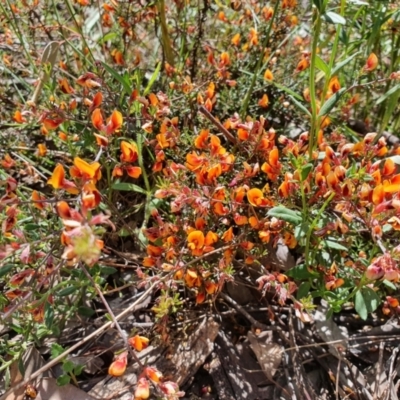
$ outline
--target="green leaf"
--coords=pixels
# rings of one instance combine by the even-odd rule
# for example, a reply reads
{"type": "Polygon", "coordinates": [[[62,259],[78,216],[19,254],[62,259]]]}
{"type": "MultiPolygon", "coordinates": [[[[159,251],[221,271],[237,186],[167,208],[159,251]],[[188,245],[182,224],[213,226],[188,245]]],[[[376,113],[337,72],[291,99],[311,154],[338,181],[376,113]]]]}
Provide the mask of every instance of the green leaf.
{"type": "Polygon", "coordinates": [[[290,95],[294,97],[296,99],[302,101],[303,99],[303,97],[299,94],[288,88],[274,81],[270,82],[269,82],[276,86],[277,88],[282,90],[286,92],[290,95]]]}
{"type": "Polygon", "coordinates": [[[24,230],[27,231],[31,231],[38,230],[40,227],[40,225],[31,223],[27,223],[29,224],[24,225],[24,230]]]}
{"type": "Polygon", "coordinates": [[[118,270],[115,268],[107,266],[100,266],[100,274],[105,275],[111,275],[117,272],[118,270]]]}
{"type": "Polygon", "coordinates": [[[1,267],[0,268],[0,278],[2,277],[12,270],[14,266],[13,264],[7,264],[1,267]]]}
{"type": "Polygon", "coordinates": [[[385,279],[382,283],[387,287],[390,289],[395,290],[397,290],[396,286],[393,284],[394,283],[385,279]]]}
{"type": "Polygon", "coordinates": [[[98,44],[102,44],[117,37],[117,33],[115,32],[107,32],[103,37],[98,40],[98,44]]]}
{"type": "Polygon", "coordinates": [[[269,210],[267,214],[268,216],[275,217],[290,223],[294,225],[297,225],[301,224],[302,220],[302,216],[300,212],[291,210],[283,206],[278,206],[269,210]]]}
{"type": "Polygon", "coordinates": [[[302,182],[306,180],[309,174],[313,168],[313,165],[310,163],[309,163],[303,166],[302,165],[300,177],[302,182]]]}
{"type": "Polygon", "coordinates": [[[307,222],[303,222],[302,224],[295,227],[294,234],[297,241],[299,241],[306,236],[309,228],[309,224],[307,222]]]}
{"type": "Polygon", "coordinates": [[[131,92],[131,87],[132,86],[128,85],[123,76],[122,76],[115,70],[102,61],[101,64],[107,72],[111,75],[123,86],[124,90],[127,94],[130,94],[131,92]]]}
{"type": "Polygon", "coordinates": [[[70,383],[70,376],[66,375],[61,375],[61,376],[57,378],[57,384],[58,386],[62,386],[66,385],[70,383]]]}
{"type": "Polygon", "coordinates": [[[342,95],[346,89],[345,88],[341,88],[341,89],[329,98],[323,105],[318,115],[320,117],[321,117],[328,114],[336,104],[339,100],[342,95]]]}
{"type": "Polygon", "coordinates": [[[78,310],[79,315],[86,317],[90,317],[94,315],[95,313],[96,312],[92,309],[88,307],[84,306],[79,306],[77,312],[78,310]]]}
{"type": "Polygon", "coordinates": [[[61,297],[69,295],[77,291],[78,289],[78,287],[76,286],[69,286],[65,288],[56,293],[56,295],[61,297]]]}
{"type": "Polygon", "coordinates": [[[360,317],[362,318],[360,319],[366,320],[368,315],[368,312],[363,295],[362,295],[361,291],[358,291],[355,296],[355,309],[360,317]]]}
{"type": "Polygon", "coordinates": [[[308,296],[311,286],[309,282],[303,282],[299,287],[296,296],[296,298],[299,300],[307,296],[308,296]]]}
{"type": "Polygon", "coordinates": [[[334,67],[332,71],[331,76],[334,76],[339,70],[350,62],[354,58],[362,52],[360,51],[357,52],[353,54],[343,61],[339,63],[334,67]]]}
{"type": "Polygon", "coordinates": [[[82,365],[78,364],[80,365],[75,365],[74,371],[74,375],[78,376],[79,375],[81,374],[85,366],[86,365],[82,365]]]}
{"type": "Polygon", "coordinates": [[[113,183],[112,188],[114,190],[127,191],[131,191],[141,193],[146,195],[147,193],[145,189],[140,187],[140,186],[130,183],[122,182],[115,182],[117,183],[113,183]]]}
{"type": "Polygon", "coordinates": [[[380,132],[383,132],[392,117],[395,110],[398,106],[398,102],[400,95],[400,91],[396,89],[387,99],[385,105],[385,113],[383,118],[381,121],[379,129],[380,132]]]}
{"type": "Polygon", "coordinates": [[[62,346],[57,343],[53,343],[51,346],[51,358],[53,359],[57,357],[62,354],[65,350],[62,346]]]}
{"type": "Polygon", "coordinates": [[[309,110],[300,102],[294,98],[295,97],[289,95],[289,96],[291,100],[296,106],[298,108],[306,114],[306,115],[311,116],[311,114],[309,110]]]}
{"type": "Polygon", "coordinates": [[[50,329],[53,323],[54,319],[54,310],[51,304],[47,302],[46,301],[45,308],[44,320],[46,327],[50,329]]]}
{"type": "Polygon", "coordinates": [[[144,91],[144,96],[146,96],[150,91],[154,83],[157,79],[160,71],[161,69],[161,62],[159,62],[156,67],[156,68],[151,77],[147,86],[144,91]]]}
{"type": "Polygon", "coordinates": [[[292,268],[286,272],[286,276],[287,275],[292,278],[298,280],[302,280],[312,278],[314,278],[318,276],[318,274],[314,272],[309,270],[305,265],[306,264],[301,264],[292,268]]]}
{"type": "Polygon", "coordinates": [[[313,3],[316,7],[320,13],[322,13],[323,3],[323,1],[321,0],[313,0],[313,3]]]}
{"type": "Polygon", "coordinates": [[[326,64],[324,60],[317,55],[315,61],[316,64],[315,64],[317,68],[323,72],[327,77],[329,73],[329,68],[327,64],[326,64]]]}
{"type": "Polygon", "coordinates": [[[73,362],[69,360],[63,363],[62,368],[65,373],[69,373],[73,371],[75,366],[73,362]]]}
{"type": "Polygon", "coordinates": [[[323,240],[322,243],[325,247],[330,248],[336,250],[343,251],[347,251],[348,249],[348,248],[342,245],[335,241],[329,240],[323,240]]]}
{"type": "Polygon", "coordinates": [[[379,297],[373,289],[368,287],[364,287],[356,293],[355,298],[355,308],[361,319],[366,320],[369,315],[367,314],[375,311],[379,305],[380,301],[379,297]]]}
{"type": "Polygon", "coordinates": [[[25,368],[24,361],[21,356],[18,361],[18,369],[22,376],[26,375],[25,374],[25,368]]]}
{"type": "Polygon", "coordinates": [[[400,90],[400,84],[398,84],[396,85],[390,89],[390,90],[380,97],[378,99],[376,102],[376,105],[378,105],[384,101],[393,94],[399,90],[400,90]]]}
{"type": "Polygon", "coordinates": [[[326,12],[323,16],[324,19],[329,23],[344,25],[346,24],[346,20],[340,15],[334,12],[330,11],[328,12],[326,12]]]}

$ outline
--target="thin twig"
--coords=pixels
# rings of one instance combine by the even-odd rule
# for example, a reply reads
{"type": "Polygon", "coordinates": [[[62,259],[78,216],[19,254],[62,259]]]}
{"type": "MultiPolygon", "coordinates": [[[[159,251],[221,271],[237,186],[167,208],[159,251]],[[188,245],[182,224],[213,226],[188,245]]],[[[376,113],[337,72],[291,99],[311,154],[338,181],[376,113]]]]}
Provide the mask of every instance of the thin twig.
{"type": "Polygon", "coordinates": [[[113,312],[98,285],[95,282],[83,263],[81,261],[80,266],[85,274],[91,282],[107,310],[124,343],[126,348],[132,357],[138,364],[141,368],[143,365],[138,357],[129,344],[125,334],[123,332],[113,312]]]}
{"type": "Polygon", "coordinates": [[[379,349],[379,355],[378,362],[376,370],[377,370],[376,375],[375,385],[373,397],[374,399],[377,398],[378,394],[378,388],[380,387],[381,375],[382,368],[383,362],[383,354],[385,346],[385,342],[383,340],[380,344],[379,349]]]}
{"type": "Polygon", "coordinates": [[[199,112],[203,114],[206,118],[216,126],[225,137],[225,138],[231,142],[231,143],[236,144],[236,140],[232,134],[211,114],[205,107],[201,105],[199,108],[199,112]]]}
{"type": "Polygon", "coordinates": [[[335,388],[335,392],[336,400],[339,400],[339,387],[340,375],[341,361],[341,357],[339,357],[338,360],[337,370],[336,377],[335,388]]]}
{"type": "Polygon", "coordinates": [[[271,326],[267,326],[261,323],[256,320],[245,310],[235,301],[229,296],[225,293],[221,292],[220,296],[229,303],[239,312],[256,328],[262,329],[265,330],[276,330],[277,327],[271,326]]]}

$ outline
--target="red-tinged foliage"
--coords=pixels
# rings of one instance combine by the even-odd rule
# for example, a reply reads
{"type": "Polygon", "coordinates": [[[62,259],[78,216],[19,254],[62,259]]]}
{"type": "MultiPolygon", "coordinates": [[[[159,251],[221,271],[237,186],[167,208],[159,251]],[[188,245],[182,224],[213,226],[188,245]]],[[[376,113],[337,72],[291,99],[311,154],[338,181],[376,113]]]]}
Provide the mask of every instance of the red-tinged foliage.
{"type": "MultiPolygon", "coordinates": [[[[27,293],[31,297],[12,314],[26,336],[39,338],[45,328],[56,332],[62,317],[72,310],[81,309],[83,288],[94,288],[81,270],[85,263],[96,283],[103,282],[109,255],[118,255],[122,243],[128,251],[143,250],[145,256],[134,265],[136,288],[156,286],[154,306],[157,333],[164,340],[172,340],[167,325],[171,313],[179,319],[181,307],[195,307],[199,313],[215,301],[227,281],[234,281],[239,273],[273,303],[294,308],[296,316],[306,323],[310,321],[308,312],[314,305],[315,289],[335,312],[345,303],[369,291],[382,300],[382,315],[393,316],[400,312],[397,298],[386,295],[399,287],[400,177],[398,163],[399,148],[388,134],[399,126],[394,87],[400,77],[391,36],[384,33],[395,28],[395,6],[382,9],[383,33],[366,46],[376,51],[368,56],[345,44],[334,25],[314,6],[312,24],[296,0],[285,0],[269,5],[231,1],[228,8],[198,7],[192,2],[176,1],[165,4],[166,30],[160,28],[160,10],[152,3],[110,1],[101,5],[98,23],[82,37],[63,8],[57,11],[65,26],[60,40],[60,25],[41,3],[23,1],[8,7],[19,20],[13,25],[11,15],[4,20],[4,70],[6,81],[39,79],[34,98],[24,85],[18,85],[18,96],[2,93],[4,125],[1,160],[3,190],[0,200],[2,235],[0,242],[1,283],[4,287],[4,311],[12,310],[27,293]],[[40,61],[41,40],[31,47],[30,39],[43,28],[61,45],[58,67],[40,61]],[[269,257],[282,248],[297,257],[295,267],[283,272],[269,257]],[[18,26],[33,52],[20,64],[18,51],[9,52],[9,48],[24,50],[15,38],[14,26],[18,26]],[[43,12],[41,25],[29,14],[37,6],[43,12]],[[59,300],[65,289],[74,291],[69,304],[59,300]],[[301,15],[302,30],[296,33],[301,15]],[[40,66],[39,76],[30,74],[40,66]]],[[[179,396],[178,386],[149,366],[137,377],[136,399],[149,399],[151,387],[157,387],[156,395],[179,396]]],[[[356,11],[361,26],[372,24],[379,13],[348,3],[340,13],[349,22],[356,11]]],[[[127,366],[126,352],[109,367],[112,375],[121,376],[127,366]]],[[[150,342],[140,332],[128,341],[137,352],[143,350],[150,342]]],[[[80,25],[85,26],[87,0],[76,1],[80,25]]],[[[362,30],[347,30],[349,43],[363,44],[362,30]]],[[[116,288],[118,272],[107,281],[111,294],[116,288]]]]}

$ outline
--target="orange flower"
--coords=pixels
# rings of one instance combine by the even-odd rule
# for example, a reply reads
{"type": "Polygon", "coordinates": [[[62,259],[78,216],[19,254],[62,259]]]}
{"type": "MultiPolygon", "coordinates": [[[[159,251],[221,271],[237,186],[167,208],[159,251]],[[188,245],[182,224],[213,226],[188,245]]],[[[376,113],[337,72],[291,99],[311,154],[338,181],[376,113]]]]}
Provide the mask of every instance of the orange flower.
{"type": "Polygon", "coordinates": [[[196,287],[200,287],[202,282],[201,279],[198,274],[194,269],[188,269],[185,274],[184,280],[185,278],[185,283],[189,288],[196,287]]]}
{"type": "Polygon", "coordinates": [[[128,339],[129,344],[137,351],[139,352],[148,347],[149,343],[149,339],[145,337],[137,335],[135,335],[135,336],[128,339]]]}
{"type": "Polygon", "coordinates": [[[223,52],[220,57],[220,61],[219,66],[221,68],[225,66],[229,66],[230,64],[230,58],[229,53],[225,52],[223,52]]]}
{"type": "Polygon", "coordinates": [[[378,60],[377,56],[373,53],[371,53],[368,58],[365,65],[364,64],[363,70],[366,72],[370,72],[376,69],[378,65],[378,60]]]}
{"type": "Polygon", "coordinates": [[[157,97],[154,93],[150,93],[148,96],[148,98],[150,102],[151,105],[155,107],[157,106],[159,102],[157,97]]]}
{"type": "Polygon", "coordinates": [[[106,147],[108,146],[109,142],[108,138],[107,138],[104,136],[98,134],[94,134],[96,141],[96,142],[99,146],[106,147]]]}
{"type": "Polygon", "coordinates": [[[15,160],[7,153],[6,153],[3,160],[1,161],[1,165],[6,169],[12,168],[15,164],[15,160]]]}
{"type": "Polygon", "coordinates": [[[48,118],[43,119],[42,121],[43,125],[46,130],[55,130],[64,120],[61,118],[57,118],[55,117],[54,119],[48,118]]]}
{"type": "Polygon", "coordinates": [[[204,233],[198,230],[196,230],[191,232],[188,236],[188,247],[192,252],[193,253],[202,249],[204,245],[205,241],[204,233]]]}
{"type": "Polygon", "coordinates": [[[382,169],[382,174],[383,176],[387,176],[393,174],[396,170],[396,165],[392,159],[391,158],[387,158],[389,159],[386,159],[384,165],[382,169]]]}
{"type": "Polygon", "coordinates": [[[227,231],[226,230],[222,236],[222,240],[226,241],[224,242],[229,242],[233,240],[234,235],[233,234],[233,227],[230,227],[227,231]]]}
{"type": "Polygon", "coordinates": [[[153,367],[146,367],[144,370],[145,375],[154,382],[158,384],[163,376],[162,373],[155,368],[153,367]]]}
{"type": "Polygon", "coordinates": [[[264,74],[264,79],[268,81],[273,81],[273,76],[272,72],[268,69],[267,69],[264,74]]]}
{"type": "Polygon", "coordinates": [[[67,137],[66,133],[65,133],[61,131],[58,133],[58,136],[61,140],[66,141],[68,137],[67,137]]]}
{"type": "Polygon", "coordinates": [[[118,65],[124,65],[124,61],[122,52],[118,50],[114,49],[111,53],[111,55],[113,58],[114,62],[118,65]]]}
{"type": "Polygon", "coordinates": [[[93,183],[89,182],[84,185],[82,189],[82,194],[81,199],[83,208],[87,210],[90,210],[95,208],[99,205],[101,201],[101,197],[100,193],[97,189],[93,183]]]}
{"type": "Polygon", "coordinates": [[[61,219],[70,219],[72,218],[71,214],[71,210],[67,202],[63,201],[61,201],[57,203],[56,206],[57,213],[61,219]]]}
{"type": "Polygon", "coordinates": [[[261,170],[267,174],[269,179],[273,181],[275,181],[277,178],[281,168],[281,164],[279,162],[279,153],[278,148],[274,147],[269,154],[268,159],[268,164],[267,162],[265,163],[261,166],[261,170]]]}
{"type": "Polygon", "coordinates": [[[91,119],[94,127],[99,130],[103,130],[104,126],[104,122],[102,114],[100,109],[96,108],[93,112],[91,119]]]}
{"type": "Polygon", "coordinates": [[[205,293],[204,291],[200,291],[196,296],[196,304],[201,304],[205,301],[206,295],[205,297],[205,293]]]}
{"type": "Polygon", "coordinates": [[[137,400],[145,400],[149,398],[150,396],[150,392],[149,381],[145,378],[143,377],[138,380],[136,389],[134,395],[134,399],[137,400]]]}
{"type": "Polygon", "coordinates": [[[39,208],[37,209],[43,210],[45,206],[45,203],[42,201],[46,200],[46,198],[38,192],[35,189],[32,193],[31,198],[34,203],[33,202],[34,207],[39,208]]]}
{"type": "Polygon", "coordinates": [[[66,78],[63,78],[58,81],[61,91],[66,94],[71,94],[75,92],[74,90],[69,84],[66,78]]]}
{"type": "Polygon", "coordinates": [[[215,293],[218,287],[217,288],[217,284],[211,281],[205,281],[204,284],[205,289],[208,294],[210,294],[210,295],[215,293]]]}
{"type": "Polygon", "coordinates": [[[204,104],[204,107],[210,112],[212,111],[213,105],[213,101],[212,103],[211,99],[208,98],[208,100],[207,98],[204,104]]]}
{"type": "Polygon", "coordinates": [[[309,61],[307,59],[303,58],[298,64],[296,68],[296,72],[300,72],[303,71],[309,67],[309,61]]]}
{"type": "Polygon", "coordinates": [[[249,219],[249,223],[253,229],[260,229],[261,224],[260,223],[256,216],[251,216],[249,219]]]}
{"type": "Polygon", "coordinates": [[[162,133],[161,133],[157,135],[156,134],[156,138],[159,145],[162,149],[170,147],[170,144],[168,140],[167,139],[166,135],[162,133]]]}
{"type": "Polygon", "coordinates": [[[153,246],[155,245],[148,244],[146,248],[147,254],[150,256],[155,257],[159,257],[161,256],[163,252],[163,248],[158,246],[153,246]]]}
{"type": "Polygon", "coordinates": [[[121,128],[123,123],[123,119],[122,115],[119,111],[115,110],[114,110],[112,114],[107,123],[106,129],[106,133],[109,135],[117,131],[121,128]]]}
{"type": "Polygon", "coordinates": [[[26,120],[22,115],[21,111],[17,110],[16,110],[13,117],[13,120],[18,123],[22,123],[26,121],[26,120]]]}
{"type": "Polygon", "coordinates": [[[132,178],[136,179],[140,177],[142,173],[142,171],[141,167],[135,166],[126,166],[125,169],[126,173],[127,171],[128,176],[132,177],[132,178]]]}
{"type": "Polygon", "coordinates": [[[339,80],[337,76],[335,76],[331,78],[329,82],[328,89],[333,94],[339,91],[341,87],[339,80]]]}
{"type": "Polygon", "coordinates": [[[264,108],[268,107],[269,103],[269,99],[267,95],[268,94],[264,94],[262,98],[258,101],[258,105],[263,108],[264,108]]]}
{"type": "Polygon", "coordinates": [[[65,179],[65,173],[64,168],[61,164],[57,164],[50,179],[46,182],[51,185],[52,185],[54,189],[59,189],[63,188],[63,183],[65,179]]]}
{"type": "Polygon", "coordinates": [[[384,188],[382,184],[380,184],[374,188],[372,195],[372,201],[374,205],[376,205],[380,204],[384,201],[385,195],[384,188]]]}
{"type": "Polygon", "coordinates": [[[86,181],[91,179],[95,184],[101,177],[101,171],[100,167],[101,167],[100,163],[94,162],[90,164],[78,157],[74,157],[74,166],[70,167],[70,172],[71,176],[77,178],[81,178],[86,181]]]}
{"type": "Polygon", "coordinates": [[[210,246],[217,242],[218,240],[218,235],[214,232],[210,231],[206,234],[205,238],[205,242],[204,242],[206,246],[210,246]]]}
{"type": "Polygon", "coordinates": [[[261,190],[256,188],[252,188],[254,189],[250,189],[247,193],[247,198],[250,204],[257,207],[263,205],[263,200],[265,200],[265,199],[261,190]]]}
{"type": "Polygon", "coordinates": [[[191,171],[194,171],[198,169],[207,162],[206,158],[203,154],[199,156],[194,152],[187,154],[186,159],[187,163],[186,164],[187,168],[191,171]]]}
{"type": "Polygon", "coordinates": [[[237,213],[234,216],[234,220],[237,225],[244,225],[248,223],[248,218],[245,216],[241,215],[237,213]]]}
{"type": "Polygon", "coordinates": [[[206,94],[207,99],[212,99],[214,97],[215,91],[215,84],[212,82],[210,82],[207,89],[205,94],[206,94]]]}
{"type": "Polygon", "coordinates": [[[125,373],[127,365],[127,358],[128,352],[126,351],[115,357],[117,358],[115,360],[112,364],[111,364],[108,370],[108,374],[112,376],[117,377],[121,376],[125,373]]]}
{"type": "Polygon", "coordinates": [[[152,257],[144,257],[142,263],[143,266],[146,267],[152,267],[156,265],[156,259],[152,257]]]}
{"type": "Polygon", "coordinates": [[[210,134],[210,131],[207,129],[202,129],[199,134],[194,140],[194,144],[196,148],[201,149],[207,149],[208,147],[208,138],[210,134]]]}
{"type": "Polygon", "coordinates": [[[232,45],[237,46],[239,46],[240,42],[240,33],[236,33],[238,34],[235,34],[231,41],[232,45]]]}
{"type": "Polygon", "coordinates": [[[112,177],[122,177],[123,175],[123,170],[121,166],[116,165],[113,170],[112,175],[112,177]]]}
{"type": "Polygon", "coordinates": [[[121,162],[126,162],[130,163],[135,162],[138,158],[138,151],[137,147],[135,143],[131,142],[122,141],[120,147],[122,153],[120,157],[121,162]]]}
{"type": "Polygon", "coordinates": [[[258,34],[255,28],[250,28],[249,37],[249,45],[250,47],[258,45],[259,40],[258,39],[258,34]]]}
{"type": "Polygon", "coordinates": [[[294,249],[296,247],[297,243],[297,241],[293,234],[292,234],[289,232],[285,232],[284,235],[284,242],[290,249],[294,249]]]}
{"type": "Polygon", "coordinates": [[[41,143],[39,144],[38,145],[38,155],[39,157],[43,157],[45,156],[47,152],[47,148],[45,144],[41,143]]]}

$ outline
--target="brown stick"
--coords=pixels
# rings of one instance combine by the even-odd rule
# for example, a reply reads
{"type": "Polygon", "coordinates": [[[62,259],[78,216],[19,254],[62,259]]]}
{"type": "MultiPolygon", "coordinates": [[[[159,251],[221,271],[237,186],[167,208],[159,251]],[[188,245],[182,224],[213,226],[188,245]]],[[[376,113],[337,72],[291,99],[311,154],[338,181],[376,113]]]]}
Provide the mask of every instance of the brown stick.
{"type": "Polygon", "coordinates": [[[236,140],[232,134],[211,114],[202,104],[199,108],[199,112],[203,114],[206,118],[216,126],[225,137],[227,140],[234,144],[237,144],[236,140]]]}

